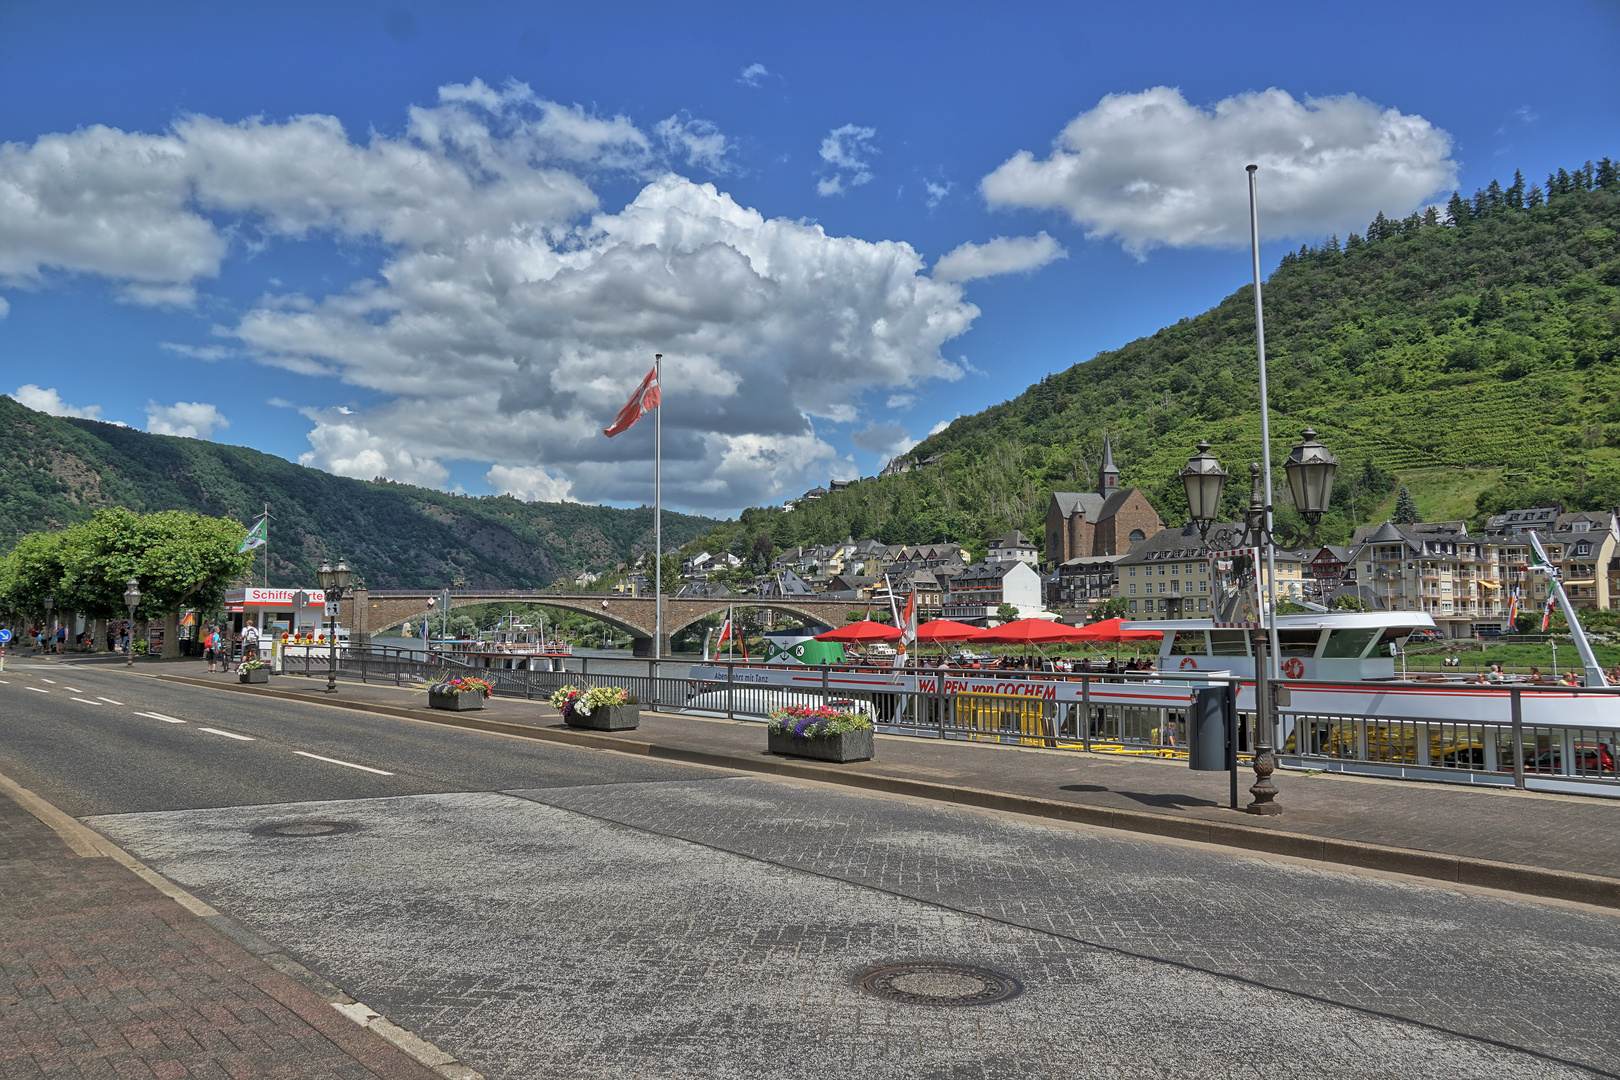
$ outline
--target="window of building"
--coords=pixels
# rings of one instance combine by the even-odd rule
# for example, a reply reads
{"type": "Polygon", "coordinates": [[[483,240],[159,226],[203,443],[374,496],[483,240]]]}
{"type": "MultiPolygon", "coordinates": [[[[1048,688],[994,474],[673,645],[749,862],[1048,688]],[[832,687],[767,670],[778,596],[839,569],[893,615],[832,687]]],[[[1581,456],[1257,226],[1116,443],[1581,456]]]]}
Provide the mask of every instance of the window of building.
{"type": "Polygon", "coordinates": [[[1129,536],[1129,540],[1132,544],[1146,539],[1144,532],[1138,528],[1130,532],[1129,536]]]}
{"type": "Polygon", "coordinates": [[[1206,580],[1199,580],[1199,591],[1202,593],[1208,593],[1209,582],[1206,580]]]}
{"type": "Polygon", "coordinates": [[[1137,572],[1135,566],[1131,566],[1128,571],[1128,576],[1135,577],[1137,572]]]}
{"type": "Polygon", "coordinates": [[[1129,602],[1129,610],[1132,614],[1137,612],[1137,603],[1134,599],[1129,602]]]}
{"type": "Polygon", "coordinates": [[[1199,611],[1208,611],[1208,603],[1207,599],[1200,598],[1199,603],[1199,611]]]}
{"type": "Polygon", "coordinates": [[[1133,583],[1129,585],[1129,595],[1135,595],[1137,590],[1137,585],[1133,583]]]}
{"type": "Polygon", "coordinates": [[[1166,583],[1160,582],[1158,585],[1158,592],[1161,594],[1165,593],[1166,589],[1166,583]]]}

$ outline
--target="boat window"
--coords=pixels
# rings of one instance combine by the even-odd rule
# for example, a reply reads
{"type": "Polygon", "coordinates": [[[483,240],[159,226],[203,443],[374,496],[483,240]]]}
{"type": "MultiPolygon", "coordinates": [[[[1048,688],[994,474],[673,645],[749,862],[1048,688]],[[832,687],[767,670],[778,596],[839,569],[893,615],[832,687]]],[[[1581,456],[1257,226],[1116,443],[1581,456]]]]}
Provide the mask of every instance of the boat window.
{"type": "Polygon", "coordinates": [[[1176,632],[1170,649],[1170,655],[1206,655],[1207,649],[1205,638],[1205,632],[1201,630],[1182,630],[1176,632]]]}
{"type": "Polygon", "coordinates": [[[1248,632],[1241,630],[1211,630],[1209,634],[1211,641],[1213,656],[1249,656],[1248,643],[1248,632]]]}
{"type": "Polygon", "coordinates": [[[1308,657],[1314,656],[1321,636],[1321,630],[1278,630],[1278,646],[1280,655],[1308,657]]]}
{"type": "Polygon", "coordinates": [[[1374,626],[1362,628],[1331,630],[1327,645],[1322,654],[1323,658],[1342,658],[1353,659],[1361,657],[1368,647],[1379,634],[1382,628],[1374,626]]]}

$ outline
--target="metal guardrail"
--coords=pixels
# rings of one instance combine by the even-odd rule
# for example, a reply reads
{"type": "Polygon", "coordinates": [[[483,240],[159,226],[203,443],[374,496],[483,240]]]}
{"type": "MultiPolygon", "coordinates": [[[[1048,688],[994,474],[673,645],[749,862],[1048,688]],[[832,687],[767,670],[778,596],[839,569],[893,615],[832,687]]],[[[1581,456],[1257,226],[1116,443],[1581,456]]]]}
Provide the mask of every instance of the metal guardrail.
{"type": "MultiPolygon", "coordinates": [[[[1238,752],[1249,754],[1254,684],[1200,673],[1185,677],[1169,672],[1121,673],[867,668],[799,669],[809,677],[796,686],[756,685],[746,680],[763,666],[741,662],[644,661],[646,674],[624,672],[631,661],[615,659],[591,672],[591,657],[570,657],[565,671],[486,668],[452,658],[353,646],[339,651],[338,677],[405,685],[470,674],[488,680],[497,695],[544,701],[562,685],[620,687],[651,709],[745,720],[763,720],[777,707],[826,704],[869,714],[880,731],[909,736],[1162,756],[1184,756],[1187,737],[1187,702],[1193,687],[1233,682],[1243,704],[1238,711],[1238,752]],[[1092,698],[1131,696],[1131,690],[1172,704],[1126,704],[1092,698]],[[834,676],[847,683],[857,676],[869,677],[869,689],[835,685],[834,676]],[[694,665],[725,678],[690,678],[694,665]]],[[[1290,681],[1288,702],[1278,702],[1278,762],[1285,767],[1499,786],[1620,795],[1620,730],[1523,720],[1523,701],[1529,695],[1561,700],[1575,694],[1620,697],[1620,688],[1494,687],[1486,703],[1501,714],[1447,721],[1385,713],[1316,709],[1292,702],[1315,691],[1394,689],[1422,692],[1426,684],[1370,684],[1290,681]]],[[[283,657],[283,674],[326,677],[329,655],[319,649],[283,657]]],[[[1538,717],[1546,717],[1549,702],[1536,700],[1538,717]]]]}

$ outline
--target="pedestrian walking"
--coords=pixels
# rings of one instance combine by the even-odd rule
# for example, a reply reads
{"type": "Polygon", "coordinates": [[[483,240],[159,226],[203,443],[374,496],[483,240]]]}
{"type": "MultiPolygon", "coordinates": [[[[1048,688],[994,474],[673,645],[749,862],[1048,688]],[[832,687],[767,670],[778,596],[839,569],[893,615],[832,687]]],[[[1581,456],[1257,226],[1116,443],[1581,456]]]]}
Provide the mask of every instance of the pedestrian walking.
{"type": "Polygon", "coordinates": [[[212,673],[216,672],[217,653],[220,643],[220,635],[217,628],[211,628],[208,634],[204,640],[205,658],[208,665],[207,672],[212,673]]]}

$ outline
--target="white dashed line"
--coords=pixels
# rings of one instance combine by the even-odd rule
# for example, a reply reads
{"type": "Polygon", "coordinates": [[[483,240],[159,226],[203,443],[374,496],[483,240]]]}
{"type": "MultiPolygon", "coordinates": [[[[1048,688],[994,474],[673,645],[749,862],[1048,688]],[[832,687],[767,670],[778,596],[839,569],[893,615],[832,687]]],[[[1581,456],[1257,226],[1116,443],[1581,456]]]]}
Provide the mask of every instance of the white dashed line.
{"type": "Polygon", "coordinates": [[[159,714],[147,712],[136,712],[135,715],[154,719],[173,724],[184,724],[186,721],[159,714]]]}
{"type": "Polygon", "coordinates": [[[84,693],[84,692],[76,688],[69,686],[64,685],[64,689],[71,692],[76,694],[80,694],[84,693]]]}
{"type": "Polygon", "coordinates": [[[316,760],[386,776],[394,775],[394,773],[379,769],[327,757],[304,751],[294,751],[295,754],[316,760]]]}
{"type": "Polygon", "coordinates": [[[247,736],[221,730],[208,727],[199,727],[198,730],[242,741],[255,741],[254,737],[247,736]]]}
{"type": "Polygon", "coordinates": [[[56,685],[56,681],[42,676],[42,681],[56,685]]]}
{"type": "Polygon", "coordinates": [[[107,697],[98,695],[100,701],[110,704],[122,706],[124,703],[107,697]]]}
{"type": "Polygon", "coordinates": [[[71,700],[79,703],[88,704],[95,706],[100,706],[102,702],[82,697],[75,697],[70,699],[71,700]]]}
{"type": "Polygon", "coordinates": [[[35,687],[30,686],[26,688],[36,692],[44,693],[48,694],[50,691],[35,687]]]}

